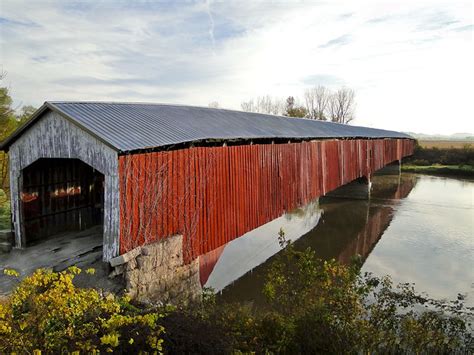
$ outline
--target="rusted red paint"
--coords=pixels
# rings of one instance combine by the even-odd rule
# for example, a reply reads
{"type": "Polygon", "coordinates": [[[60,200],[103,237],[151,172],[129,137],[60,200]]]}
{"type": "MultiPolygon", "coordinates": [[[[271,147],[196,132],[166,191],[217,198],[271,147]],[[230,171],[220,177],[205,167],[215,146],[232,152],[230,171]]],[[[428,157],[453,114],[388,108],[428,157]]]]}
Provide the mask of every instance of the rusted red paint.
{"type": "Polygon", "coordinates": [[[177,234],[183,234],[185,257],[187,261],[217,248],[253,229],[283,214],[361,176],[369,176],[375,171],[392,162],[412,154],[414,145],[413,140],[382,139],[378,140],[331,140],[281,144],[264,144],[224,147],[198,147],[166,152],[156,152],[120,156],[119,163],[121,212],[120,217],[120,249],[121,254],[135,247],[177,234]]]}

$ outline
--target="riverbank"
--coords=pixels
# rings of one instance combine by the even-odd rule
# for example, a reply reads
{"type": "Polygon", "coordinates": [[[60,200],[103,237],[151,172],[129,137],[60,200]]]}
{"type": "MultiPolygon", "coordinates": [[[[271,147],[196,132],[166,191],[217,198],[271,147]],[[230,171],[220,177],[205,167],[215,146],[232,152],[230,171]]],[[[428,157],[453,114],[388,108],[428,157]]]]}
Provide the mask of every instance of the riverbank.
{"type": "Polygon", "coordinates": [[[407,172],[443,176],[461,177],[470,178],[474,177],[474,145],[466,143],[455,146],[453,144],[447,145],[450,142],[444,142],[447,144],[434,144],[434,142],[430,145],[426,142],[419,141],[415,149],[414,154],[403,162],[401,170],[407,172]]]}
{"type": "Polygon", "coordinates": [[[420,165],[408,164],[403,164],[401,168],[402,172],[407,172],[425,174],[430,175],[445,176],[466,177],[470,178],[474,178],[474,166],[470,165],[442,165],[436,164],[424,166],[420,165]]]}

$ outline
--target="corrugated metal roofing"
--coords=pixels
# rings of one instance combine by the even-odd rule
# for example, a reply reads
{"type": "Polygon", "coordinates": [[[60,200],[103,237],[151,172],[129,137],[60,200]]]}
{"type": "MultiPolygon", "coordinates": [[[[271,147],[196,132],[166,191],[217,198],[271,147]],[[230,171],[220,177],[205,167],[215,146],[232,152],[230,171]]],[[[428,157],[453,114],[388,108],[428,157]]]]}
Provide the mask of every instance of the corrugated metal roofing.
{"type": "MultiPolygon", "coordinates": [[[[315,138],[413,138],[408,135],[399,132],[347,125],[306,119],[298,119],[271,115],[221,109],[177,105],[142,103],[71,102],[46,102],[45,106],[59,113],[73,121],[106,143],[121,151],[129,151],[209,139],[220,139],[224,140],[235,139],[283,138],[287,139],[296,138],[306,139],[315,138]]],[[[6,142],[3,146],[7,146],[13,142],[6,142]]]]}

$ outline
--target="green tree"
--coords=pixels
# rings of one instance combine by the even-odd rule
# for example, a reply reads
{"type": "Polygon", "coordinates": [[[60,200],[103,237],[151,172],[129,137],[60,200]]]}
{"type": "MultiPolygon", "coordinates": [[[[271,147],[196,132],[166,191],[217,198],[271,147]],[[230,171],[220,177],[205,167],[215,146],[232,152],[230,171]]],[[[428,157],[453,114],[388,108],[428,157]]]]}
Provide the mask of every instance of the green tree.
{"type": "Polygon", "coordinates": [[[8,87],[3,83],[4,78],[5,80],[6,74],[4,73],[0,73],[0,80],[2,81],[0,85],[0,142],[7,138],[18,126],[27,121],[35,111],[36,109],[34,106],[28,105],[22,107],[17,114],[12,106],[13,101],[10,95],[8,87]]]}
{"type": "Polygon", "coordinates": [[[12,104],[12,100],[6,87],[0,87],[0,141],[4,140],[17,126],[17,121],[14,114],[14,111],[11,106],[12,104]]]}
{"type": "MultiPolygon", "coordinates": [[[[0,87],[0,142],[4,140],[15,128],[17,123],[15,119],[14,112],[12,108],[12,100],[9,94],[8,88],[4,87],[2,82],[2,87],[0,87]]],[[[0,190],[8,190],[8,163],[7,154],[0,150],[0,190]]],[[[8,192],[0,194],[0,206],[6,205],[7,201],[8,192]]],[[[0,80],[4,81],[5,73],[0,73],[0,80]]]]}
{"type": "Polygon", "coordinates": [[[297,104],[295,99],[293,96],[289,96],[286,101],[286,107],[284,115],[290,117],[302,118],[306,117],[308,112],[307,112],[306,108],[302,106],[297,104]]]}
{"type": "MultiPolygon", "coordinates": [[[[6,76],[4,72],[0,74],[1,85],[0,83],[0,142],[4,140],[20,125],[28,120],[36,109],[32,105],[23,106],[17,114],[12,106],[13,101],[10,95],[8,87],[3,82],[6,76]]],[[[6,192],[0,195],[0,204],[5,204],[5,197],[8,196],[8,157],[6,153],[0,150],[0,190],[4,190],[6,192]]]]}

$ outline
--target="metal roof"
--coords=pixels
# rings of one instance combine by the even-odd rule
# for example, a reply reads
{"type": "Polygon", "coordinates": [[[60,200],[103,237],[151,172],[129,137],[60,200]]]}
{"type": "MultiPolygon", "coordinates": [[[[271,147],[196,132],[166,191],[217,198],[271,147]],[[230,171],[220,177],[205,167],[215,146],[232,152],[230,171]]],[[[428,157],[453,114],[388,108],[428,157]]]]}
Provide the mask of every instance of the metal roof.
{"type": "Polygon", "coordinates": [[[6,149],[30,126],[41,117],[43,113],[49,109],[60,114],[110,146],[123,152],[157,147],[189,142],[213,139],[219,140],[277,138],[291,139],[334,138],[413,138],[406,134],[398,132],[315,120],[291,118],[279,116],[223,109],[163,104],[107,102],[46,102],[33,116],[29,122],[18,130],[0,146],[0,149],[6,149]]]}

